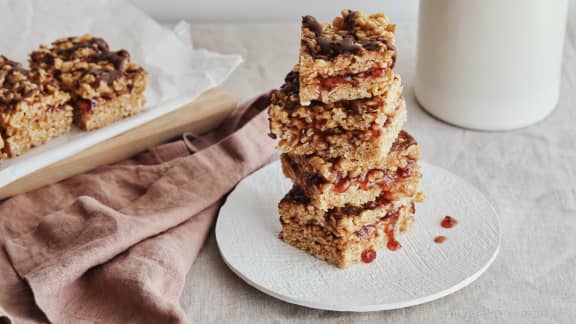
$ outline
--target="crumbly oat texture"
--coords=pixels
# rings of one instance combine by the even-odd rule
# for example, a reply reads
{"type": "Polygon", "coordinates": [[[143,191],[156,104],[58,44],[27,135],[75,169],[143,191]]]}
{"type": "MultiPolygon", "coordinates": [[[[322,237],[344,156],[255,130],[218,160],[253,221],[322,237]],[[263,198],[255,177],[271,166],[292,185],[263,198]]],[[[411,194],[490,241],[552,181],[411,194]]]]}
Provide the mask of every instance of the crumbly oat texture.
{"type": "Polygon", "coordinates": [[[340,268],[345,268],[353,264],[361,262],[370,263],[379,249],[392,243],[398,244],[395,236],[406,231],[413,225],[414,205],[412,199],[406,199],[392,204],[388,203],[383,206],[377,204],[366,206],[366,209],[354,207],[332,210],[326,213],[309,209],[304,201],[290,201],[291,192],[280,204],[281,221],[283,225],[279,236],[283,241],[320,259],[328,262],[340,268]],[[367,253],[373,254],[372,258],[366,258],[367,253]],[[355,221],[363,225],[354,225],[355,221]]]}
{"type": "Polygon", "coordinates": [[[325,104],[315,101],[309,106],[301,106],[298,101],[298,91],[297,72],[290,72],[286,78],[286,83],[278,90],[274,92],[269,110],[270,134],[273,138],[279,138],[278,147],[281,151],[295,154],[306,155],[312,154],[328,158],[342,157],[352,159],[372,161],[382,159],[387,153],[406,119],[405,99],[400,95],[402,90],[399,78],[391,79],[390,91],[381,96],[351,101],[344,101],[331,104],[325,104]]]}
{"type": "Polygon", "coordinates": [[[284,85],[278,90],[273,93],[269,114],[271,125],[271,133],[279,137],[285,132],[293,128],[299,133],[303,130],[313,129],[317,132],[329,132],[338,129],[345,131],[357,131],[378,130],[386,123],[387,119],[393,117],[401,97],[402,89],[400,77],[397,75],[387,81],[387,90],[385,94],[376,97],[325,104],[319,101],[314,101],[308,106],[301,105],[299,101],[299,84],[297,67],[286,76],[284,85]]]}
{"type": "Polygon", "coordinates": [[[353,160],[340,158],[325,159],[319,156],[313,155],[300,155],[288,153],[282,153],[282,159],[290,160],[295,166],[293,168],[298,170],[302,173],[319,177],[325,182],[336,182],[340,179],[347,177],[359,177],[371,170],[376,169],[386,169],[396,172],[398,169],[407,168],[409,164],[419,160],[421,154],[419,145],[412,135],[405,130],[401,130],[394,142],[386,158],[380,161],[353,160]]]}
{"type": "Polygon", "coordinates": [[[396,53],[394,35],[395,25],[390,23],[387,17],[380,13],[367,16],[358,11],[344,10],[340,16],[335,18],[332,24],[321,24],[313,16],[304,16],[302,21],[300,57],[300,80],[302,88],[300,98],[302,104],[307,105],[313,100],[320,100],[327,103],[379,95],[385,90],[384,84],[390,76],[396,60],[396,53]]]}
{"type": "Polygon", "coordinates": [[[409,134],[403,131],[398,137],[388,155],[384,160],[376,164],[363,164],[363,162],[344,159],[325,160],[316,156],[302,156],[283,153],[281,159],[283,173],[309,197],[312,205],[322,210],[353,204],[358,205],[374,200],[381,195],[385,195],[387,199],[392,200],[415,195],[419,190],[419,185],[421,177],[418,161],[420,154],[418,145],[409,134]]]}
{"type": "Polygon", "coordinates": [[[146,101],[143,95],[147,82],[147,72],[141,67],[131,61],[130,54],[125,50],[111,51],[108,44],[102,39],[87,34],[79,37],[71,37],[59,39],[53,42],[50,47],[42,45],[30,55],[30,64],[32,69],[41,81],[54,80],[58,82],[62,88],[70,93],[72,97],[71,102],[74,108],[75,121],[79,127],[85,130],[91,130],[103,127],[118,120],[138,113],[146,101]]]}
{"type": "Polygon", "coordinates": [[[0,157],[16,157],[26,152],[31,148],[42,144],[70,130],[73,116],[72,107],[67,104],[70,98],[68,94],[60,90],[57,83],[46,80],[40,83],[35,76],[19,64],[0,55],[0,134],[2,138],[0,142],[0,157]]]}
{"type": "Polygon", "coordinates": [[[394,200],[387,199],[385,194],[380,195],[374,200],[360,205],[348,204],[342,207],[332,208],[328,210],[323,210],[315,207],[311,201],[301,188],[295,185],[284,197],[280,202],[278,206],[281,224],[296,223],[303,225],[312,224],[320,226],[331,232],[334,236],[343,237],[359,231],[363,227],[375,223],[387,214],[393,212],[403,206],[407,206],[415,210],[414,204],[421,196],[417,193],[411,196],[407,196],[394,200]]]}
{"type": "Polygon", "coordinates": [[[282,166],[284,174],[300,187],[316,208],[323,210],[327,210],[331,208],[344,206],[348,204],[360,205],[374,200],[381,195],[385,195],[388,200],[395,200],[407,196],[411,196],[418,192],[421,176],[419,167],[417,163],[409,163],[406,168],[401,168],[396,171],[384,169],[373,169],[362,175],[357,177],[344,177],[334,182],[326,182],[314,175],[308,175],[295,168],[284,154],[282,162],[282,166]]]}

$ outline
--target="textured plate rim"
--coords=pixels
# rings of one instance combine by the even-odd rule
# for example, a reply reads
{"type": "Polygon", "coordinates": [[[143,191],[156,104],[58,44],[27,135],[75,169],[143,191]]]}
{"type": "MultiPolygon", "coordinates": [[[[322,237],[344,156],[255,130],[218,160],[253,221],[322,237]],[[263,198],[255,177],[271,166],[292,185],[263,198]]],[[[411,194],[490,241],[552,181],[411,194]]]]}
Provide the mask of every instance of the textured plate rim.
{"type": "MultiPolygon", "coordinates": [[[[252,287],[268,295],[285,302],[292,304],[314,309],[344,312],[370,312],[390,310],[405,308],[419,305],[434,301],[454,293],[466,287],[478,279],[495,261],[500,251],[502,239],[501,222],[499,215],[493,204],[488,199],[484,193],[461,177],[443,168],[421,161],[419,162],[423,165],[438,169],[448,173],[459,180],[475,189],[490,208],[494,214],[497,221],[498,239],[495,249],[488,261],[482,267],[462,281],[448,288],[429,295],[400,302],[381,304],[353,305],[347,306],[319,303],[311,301],[301,301],[293,297],[283,295],[260,285],[248,278],[232,265],[222,252],[220,245],[219,230],[221,222],[218,216],[215,228],[215,235],[219,253],[227,267],[236,275],[252,287]]],[[[273,161],[248,176],[250,177],[264,169],[273,167],[278,161],[273,161]]],[[[245,181],[245,177],[239,184],[245,181]]],[[[225,202],[222,207],[227,203],[225,202]]]]}

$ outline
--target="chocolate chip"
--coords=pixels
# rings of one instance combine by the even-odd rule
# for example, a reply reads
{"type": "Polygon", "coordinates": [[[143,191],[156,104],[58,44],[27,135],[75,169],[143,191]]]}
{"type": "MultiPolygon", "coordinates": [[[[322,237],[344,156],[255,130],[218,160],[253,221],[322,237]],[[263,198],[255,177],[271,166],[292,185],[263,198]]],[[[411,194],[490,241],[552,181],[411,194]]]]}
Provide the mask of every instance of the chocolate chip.
{"type": "Polygon", "coordinates": [[[345,18],[344,16],[344,29],[351,31],[354,30],[355,22],[355,20],[357,13],[356,11],[348,10],[348,14],[345,18]]]}
{"type": "MultiPolygon", "coordinates": [[[[109,47],[105,40],[101,38],[94,37],[87,40],[79,42],[75,44],[70,48],[62,49],[57,51],[60,56],[71,57],[75,57],[76,51],[80,49],[87,48],[93,48],[101,52],[105,52],[109,51],[109,47]]],[[[73,41],[77,38],[73,37],[69,37],[67,41],[73,41]]]]}
{"type": "Polygon", "coordinates": [[[354,40],[352,37],[348,36],[339,41],[340,52],[345,53],[351,53],[355,54],[359,52],[361,49],[358,45],[354,44],[354,40]]]}
{"type": "Polygon", "coordinates": [[[382,42],[370,40],[372,41],[360,41],[359,43],[361,44],[363,48],[369,51],[376,51],[380,49],[381,47],[381,43],[382,42]]]}
{"type": "Polygon", "coordinates": [[[327,182],[326,179],[321,176],[317,174],[306,174],[305,176],[307,185],[311,186],[323,184],[327,182]]]}
{"type": "Polygon", "coordinates": [[[324,37],[317,37],[316,40],[317,44],[319,48],[319,51],[317,51],[317,54],[326,55],[333,55],[334,53],[334,42],[324,37]]]}
{"type": "Polygon", "coordinates": [[[106,52],[93,55],[87,58],[87,61],[93,63],[105,61],[103,62],[110,62],[114,67],[117,70],[123,71],[125,68],[129,59],[129,53],[125,50],[121,50],[116,52],[106,52]]]}
{"type": "Polygon", "coordinates": [[[354,43],[354,39],[348,36],[340,40],[331,40],[324,37],[319,37],[315,40],[317,40],[318,48],[315,52],[311,53],[314,56],[321,56],[334,57],[341,54],[357,54],[361,51],[361,47],[354,43]]]}
{"type": "Polygon", "coordinates": [[[299,106],[298,102],[294,101],[290,101],[285,104],[285,110],[290,111],[291,111],[298,107],[299,106]]]}
{"type": "Polygon", "coordinates": [[[299,72],[294,71],[290,71],[286,76],[284,86],[283,84],[281,88],[284,92],[293,93],[299,93],[299,72]]]}
{"type": "Polygon", "coordinates": [[[308,15],[307,15],[302,18],[302,22],[303,26],[307,28],[314,33],[317,37],[321,35],[322,33],[322,28],[321,24],[317,21],[315,17],[308,15]]]}
{"type": "Polygon", "coordinates": [[[295,186],[294,186],[283,200],[286,200],[301,204],[309,204],[310,200],[304,193],[301,189],[295,186]]]}

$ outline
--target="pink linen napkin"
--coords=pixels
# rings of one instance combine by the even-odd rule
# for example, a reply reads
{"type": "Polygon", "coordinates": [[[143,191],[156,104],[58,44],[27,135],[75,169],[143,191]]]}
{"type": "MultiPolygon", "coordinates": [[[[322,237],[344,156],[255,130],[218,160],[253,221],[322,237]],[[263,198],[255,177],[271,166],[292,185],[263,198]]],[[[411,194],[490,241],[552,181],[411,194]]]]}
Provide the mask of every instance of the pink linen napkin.
{"type": "Polygon", "coordinates": [[[0,206],[0,323],[36,323],[41,322],[70,323],[187,323],[179,302],[186,274],[194,261],[213,223],[223,198],[240,180],[265,164],[274,152],[274,142],[267,137],[266,114],[265,109],[269,103],[269,95],[263,95],[241,107],[215,131],[200,137],[185,134],[183,140],[163,145],[123,162],[99,168],[89,173],[15,197],[0,206]]]}

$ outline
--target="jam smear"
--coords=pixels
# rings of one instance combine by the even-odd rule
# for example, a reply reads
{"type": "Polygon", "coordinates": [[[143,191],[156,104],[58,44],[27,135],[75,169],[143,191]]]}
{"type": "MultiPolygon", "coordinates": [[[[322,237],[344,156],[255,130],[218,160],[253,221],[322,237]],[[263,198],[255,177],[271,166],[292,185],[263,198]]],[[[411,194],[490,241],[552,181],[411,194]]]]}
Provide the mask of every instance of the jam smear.
{"type": "Polygon", "coordinates": [[[390,189],[391,189],[395,179],[387,174],[386,174],[382,180],[379,184],[383,191],[390,191],[390,189]]]}
{"type": "Polygon", "coordinates": [[[434,238],[434,242],[438,244],[440,244],[446,241],[447,238],[444,236],[438,236],[434,238]]]}
{"type": "Polygon", "coordinates": [[[387,244],[387,248],[392,251],[395,251],[401,248],[401,244],[396,240],[395,239],[391,239],[387,244]]]}
{"type": "Polygon", "coordinates": [[[441,222],[441,226],[444,228],[451,228],[458,224],[458,221],[452,217],[447,215],[448,216],[445,216],[441,222]]]}
{"type": "Polygon", "coordinates": [[[367,177],[365,177],[359,181],[360,187],[360,188],[364,190],[368,190],[372,187],[370,182],[368,181],[367,177]]]}
{"type": "Polygon", "coordinates": [[[81,110],[85,113],[93,113],[98,103],[95,99],[88,100],[86,99],[80,99],[82,100],[78,100],[77,104],[81,110]]]}
{"type": "Polygon", "coordinates": [[[396,240],[394,230],[397,222],[399,218],[399,211],[388,211],[385,216],[381,218],[381,222],[382,221],[387,223],[384,228],[384,232],[387,237],[388,241],[387,243],[387,247],[390,251],[394,251],[398,250],[402,245],[396,240]]]}
{"type": "Polygon", "coordinates": [[[384,70],[383,68],[370,68],[365,74],[370,77],[380,77],[382,74],[384,70]]]}
{"type": "Polygon", "coordinates": [[[349,83],[353,85],[353,86],[357,86],[359,82],[357,78],[356,78],[352,75],[344,75],[342,76],[337,76],[325,78],[321,78],[320,81],[320,86],[324,89],[331,90],[337,86],[337,85],[345,83],[349,83]]]}
{"type": "Polygon", "coordinates": [[[342,193],[346,191],[347,191],[351,184],[351,182],[349,178],[347,177],[339,179],[334,185],[335,192],[342,193]]]}
{"type": "Polygon", "coordinates": [[[389,211],[380,219],[383,221],[388,223],[386,224],[390,224],[394,225],[397,220],[399,216],[399,212],[397,211],[389,211]]]}
{"type": "Polygon", "coordinates": [[[352,184],[359,184],[360,188],[366,191],[376,185],[380,186],[384,191],[389,191],[394,183],[398,175],[389,175],[383,170],[378,169],[374,169],[361,176],[355,177],[351,177],[343,176],[338,175],[337,180],[333,182],[334,186],[334,190],[339,193],[346,192],[352,184]],[[377,181],[370,181],[375,178],[381,178],[377,181]],[[384,175],[378,175],[378,173],[384,173],[384,175]]]}
{"type": "Polygon", "coordinates": [[[370,263],[376,258],[377,254],[375,250],[373,249],[366,249],[362,252],[361,257],[362,262],[366,263],[370,263]]]}
{"type": "Polygon", "coordinates": [[[346,83],[352,84],[354,86],[358,86],[359,80],[364,79],[370,77],[375,78],[379,77],[383,74],[384,70],[383,68],[371,68],[366,71],[356,74],[348,74],[330,77],[324,78],[320,78],[320,87],[327,90],[331,90],[339,84],[346,83]]]}
{"type": "Polygon", "coordinates": [[[411,168],[409,167],[406,167],[402,168],[398,168],[397,171],[398,176],[404,178],[411,176],[411,168]]]}
{"type": "Polygon", "coordinates": [[[409,159],[407,165],[404,167],[398,168],[397,170],[397,174],[399,177],[406,178],[411,176],[412,175],[414,160],[409,159]]]}

